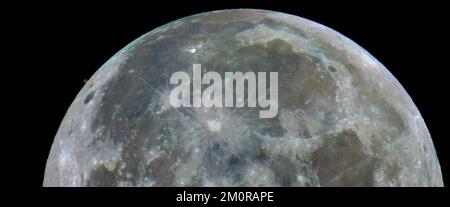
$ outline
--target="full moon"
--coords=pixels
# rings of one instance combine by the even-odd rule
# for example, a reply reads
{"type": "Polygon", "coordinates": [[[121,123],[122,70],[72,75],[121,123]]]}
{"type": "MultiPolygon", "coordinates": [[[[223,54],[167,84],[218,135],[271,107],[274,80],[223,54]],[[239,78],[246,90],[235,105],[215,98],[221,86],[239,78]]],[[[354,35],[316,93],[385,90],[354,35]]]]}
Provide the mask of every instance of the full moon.
{"type": "Polygon", "coordinates": [[[403,87],[384,66],[360,46],[332,29],[303,18],[278,12],[248,9],[236,9],[207,12],[183,18],[157,28],[135,40],[112,57],[93,75],[79,93],[68,110],[56,135],[47,161],[43,185],[48,186],[443,186],[441,170],[430,134],[417,108],[403,87]],[[202,72],[214,71],[224,76],[224,72],[278,72],[278,97],[276,104],[279,110],[274,118],[259,118],[260,107],[173,107],[168,98],[175,85],[168,83],[172,74],[180,70],[192,75],[193,64],[201,64],[202,72]]]}

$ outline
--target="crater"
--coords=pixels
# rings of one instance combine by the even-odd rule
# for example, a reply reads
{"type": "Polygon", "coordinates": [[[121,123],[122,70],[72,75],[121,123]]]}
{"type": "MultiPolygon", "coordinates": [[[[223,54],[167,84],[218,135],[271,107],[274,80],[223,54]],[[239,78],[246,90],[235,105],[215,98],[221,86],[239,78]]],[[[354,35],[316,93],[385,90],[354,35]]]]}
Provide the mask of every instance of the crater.
{"type": "Polygon", "coordinates": [[[95,91],[91,91],[86,97],[84,101],[84,104],[88,104],[93,98],[95,94],[95,91]]]}

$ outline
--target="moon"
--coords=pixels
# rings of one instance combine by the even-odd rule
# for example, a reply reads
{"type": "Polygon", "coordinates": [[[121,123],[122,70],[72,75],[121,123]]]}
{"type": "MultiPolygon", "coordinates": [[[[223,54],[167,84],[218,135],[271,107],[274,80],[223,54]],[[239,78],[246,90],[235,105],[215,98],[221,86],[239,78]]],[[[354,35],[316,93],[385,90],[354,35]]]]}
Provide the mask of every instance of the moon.
{"type": "Polygon", "coordinates": [[[440,164],[428,129],[415,104],[402,86],[384,66],[366,51],[348,38],[325,26],[300,17],[273,11],[246,9],[235,9],[207,12],[183,18],[157,28],[135,40],[109,59],[89,80],[79,93],[68,110],[56,135],[47,161],[43,185],[48,186],[443,186],[440,164]],[[191,74],[193,64],[202,64],[202,72],[215,71],[222,75],[226,72],[278,72],[278,114],[273,118],[263,119],[258,117],[259,108],[243,107],[182,107],[174,108],[169,101],[169,95],[174,86],[168,83],[171,75],[179,70],[191,74]]]}

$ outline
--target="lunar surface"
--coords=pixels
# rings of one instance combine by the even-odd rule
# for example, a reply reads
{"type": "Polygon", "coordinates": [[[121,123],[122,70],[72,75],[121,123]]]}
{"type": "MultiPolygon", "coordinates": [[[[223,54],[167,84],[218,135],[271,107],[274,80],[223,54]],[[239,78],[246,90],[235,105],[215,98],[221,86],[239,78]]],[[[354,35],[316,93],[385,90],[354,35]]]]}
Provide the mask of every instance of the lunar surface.
{"type": "Polygon", "coordinates": [[[440,166],[429,132],[416,106],[400,84],[385,67],[361,47],[332,29],[300,17],[272,11],[242,9],[209,12],[187,17],[162,26],[142,36],[118,52],[93,75],[77,96],[67,112],[56,135],[47,162],[43,185],[48,186],[443,186],[440,166]],[[169,102],[169,94],[175,86],[168,83],[172,74],[180,70],[192,75],[192,64],[202,64],[202,72],[215,71],[222,75],[226,72],[278,72],[278,114],[273,118],[258,118],[259,107],[215,107],[207,108],[173,107],[169,102]]]}

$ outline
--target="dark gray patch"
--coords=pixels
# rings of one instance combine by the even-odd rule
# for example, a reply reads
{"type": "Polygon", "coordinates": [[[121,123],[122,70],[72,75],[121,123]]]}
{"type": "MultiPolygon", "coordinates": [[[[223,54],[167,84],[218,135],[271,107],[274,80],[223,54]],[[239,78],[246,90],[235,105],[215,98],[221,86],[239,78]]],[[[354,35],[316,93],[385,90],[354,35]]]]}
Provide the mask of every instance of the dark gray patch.
{"type": "Polygon", "coordinates": [[[84,101],[84,104],[86,104],[90,102],[93,98],[95,94],[95,91],[91,91],[86,97],[84,101]]]}
{"type": "Polygon", "coordinates": [[[231,155],[228,159],[228,163],[227,161],[228,167],[229,165],[232,169],[234,167],[232,166],[237,166],[242,163],[242,157],[238,155],[231,155]]]}
{"type": "Polygon", "coordinates": [[[331,65],[329,65],[328,68],[328,70],[332,72],[336,72],[337,71],[336,68],[331,65]]]}
{"type": "Polygon", "coordinates": [[[87,186],[90,187],[101,187],[116,186],[117,182],[116,177],[116,173],[113,171],[109,171],[102,165],[96,168],[97,169],[92,170],[87,181],[87,186]]]}
{"type": "Polygon", "coordinates": [[[274,172],[276,180],[280,185],[286,187],[293,186],[294,182],[296,182],[297,166],[286,157],[281,156],[277,156],[272,159],[270,166],[271,170],[274,172]]]}
{"type": "Polygon", "coordinates": [[[428,153],[428,150],[426,145],[424,144],[422,144],[423,151],[426,153],[428,153]]]}
{"type": "Polygon", "coordinates": [[[318,170],[318,175],[321,186],[373,186],[373,179],[374,163],[372,159],[363,152],[362,145],[357,134],[351,130],[345,130],[334,136],[327,138],[323,146],[316,151],[313,156],[313,161],[314,165],[318,170]]]}
{"type": "Polygon", "coordinates": [[[276,119],[271,119],[275,121],[272,122],[277,122],[277,123],[273,125],[267,125],[267,127],[261,128],[260,133],[261,133],[268,136],[273,137],[280,137],[284,136],[285,131],[280,124],[279,121],[276,121],[276,119]]]}

